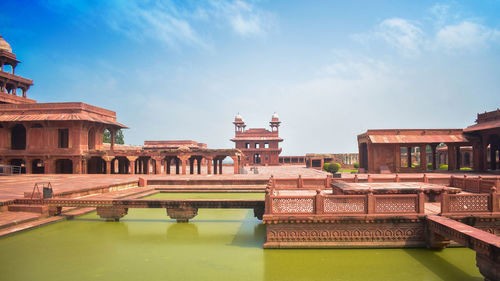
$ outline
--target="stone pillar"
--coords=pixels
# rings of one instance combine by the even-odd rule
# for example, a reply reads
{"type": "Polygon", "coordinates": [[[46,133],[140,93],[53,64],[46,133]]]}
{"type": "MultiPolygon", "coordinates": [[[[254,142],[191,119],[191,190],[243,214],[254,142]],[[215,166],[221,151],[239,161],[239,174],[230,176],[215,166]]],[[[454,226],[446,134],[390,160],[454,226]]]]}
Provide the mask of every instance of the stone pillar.
{"type": "Polygon", "coordinates": [[[147,158],[143,161],[145,174],[152,174],[151,165],[152,167],[152,160],[151,158],[147,158]]]}
{"type": "Polygon", "coordinates": [[[55,174],[55,160],[49,157],[47,157],[44,161],[45,169],[44,167],[45,173],[46,174],[55,174]]]}
{"type": "Polygon", "coordinates": [[[111,174],[111,159],[110,159],[107,157],[103,157],[104,161],[105,159],[106,165],[106,174],[111,174]]]}
{"type": "Polygon", "coordinates": [[[437,146],[436,144],[432,144],[431,147],[431,153],[432,157],[431,161],[432,165],[432,169],[435,170],[437,169],[436,164],[436,150],[437,146]]]}
{"type": "Polygon", "coordinates": [[[455,144],[447,144],[448,150],[448,170],[451,171],[455,170],[456,168],[456,158],[457,160],[456,153],[456,149],[455,144]]]}
{"type": "Polygon", "coordinates": [[[420,164],[422,170],[423,168],[423,171],[426,171],[427,167],[426,147],[426,146],[424,143],[424,145],[420,145],[420,164]]]}
{"type": "Polygon", "coordinates": [[[206,157],[207,169],[207,174],[212,174],[212,164],[213,158],[211,157],[206,157]]]}
{"type": "Polygon", "coordinates": [[[31,159],[29,158],[25,158],[23,159],[25,163],[25,170],[26,174],[32,174],[32,166],[31,159]]]}
{"type": "Polygon", "coordinates": [[[412,147],[408,146],[407,149],[407,167],[410,168],[411,168],[412,164],[412,147]]]}
{"type": "Polygon", "coordinates": [[[239,169],[238,156],[231,156],[232,159],[234,163],[233,162],[234,174],[239,174],[239,169]]]}
{"type": "Polygon", "coordinates": [[[114,150],[115,140],[116,131],[114,130],[109,130],[110,132],[110,148],[112,152],[114,150]]]}
{"type": "Polygon", "coordinates": [[[394,153],[395,157],[394,161],[395,165],[395,172],[400,172],[401,164],[401,149],[400,145],[394,145],[394,153]]]}
{"type": "Polygon", "coordinates": [[[129,160],[129,173],[131,174],[135,174],[135,162],[138,157],[136,156],[129,156],[125,157],[129,160]]]}
{"type": "Polygon", "coordinates": [[[481,142],[479,141],[473,143],[473,167],[474,171],[479,172],[484,171],[485,169],[483,159],[486,155],[483,150],[483,146],[481,142]]]}
{"type": "Polygon", "coordinates": [[[153,158],[155,162],[155,173],[157,174],[161,174],[162,160],[160,157],[155,157],[153,158]]]}
{"type": "MultiPolygon", "coordinates": [[[[81,162],[81,166],[82,174],[87,174],[88,170],[87,172],[87,159],[84,157],[82,157],[81,162]]],[[[45,163],[44,164],[45,166],[45,163]]]]}
{"type": "Polygon", "coordinates": [[[181,162],[182,166],[182,174],[185,175],[186,173],[186,163],[189,158],[189,155],[180,155],[178,156],[181,162]]]}
{"type": "Polygon", "coordinates": [[[82,169],[80,157],[76,157],[72,160],[73,162],[73,173],[76,174],[80,174],[82,173],[82,169]]]}

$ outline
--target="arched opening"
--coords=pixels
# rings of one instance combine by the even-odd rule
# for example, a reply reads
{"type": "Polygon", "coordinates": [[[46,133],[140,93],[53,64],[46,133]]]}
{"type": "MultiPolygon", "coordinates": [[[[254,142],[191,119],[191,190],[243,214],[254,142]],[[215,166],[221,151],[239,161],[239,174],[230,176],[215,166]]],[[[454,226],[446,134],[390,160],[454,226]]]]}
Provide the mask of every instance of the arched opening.
{"type": "Polygon", "coordinates": [[[26,131],[25,127],[21,124],[18,124],[12,128],[11,131],[11,149],[16,150],[25,150],[26,148],[26,131]]]}
{"type": "Polygon", "coordinates": [[[254,154],[253,161],[254,164],[260,164],[261,162],[261,157],[259,153],[255,153],[257,154],[254,154]]]}
{"type": "Polygon", "coordinates": [[[56,173],[59,174],[72,174],[73,172],[73,161],[69,159],[57,159],[55,163],[56,169],[56,173]]]}
{"type": "Polygon", "coordinates": [[[189,158],[190,172],[190,174],[201,174],[202,159],[203,157],[198,155],[194,155],[189,158]]]}
{"type": "Polygon", "coordinates": [[[90,128],[88,132],[88,149],[95,149],[95,130],[94,128],[90,128]]]}
{"type": "Polygon", "coordinates": [[[222,155],[217,155],[219,156],[215,156],[213,162],[214,163],[213,168],[214,174],[222,174],[223,172],[223,163],[224,159],[228,156],[222,155]]]}
{"type": "Polygon", "coordinates": [[[106,162],[100,157],[93,156],[95,157],[91,157],[87,162],[87,173],[90,174],[106,174],[106,162]]]}
{"type": "Polygon", "coordinates": [[[13,69],[15,69],[11,66],[13,65],[8,64],[4,64],[3,67],[3,71],[6,72],[14,74],[13,73],[13,69]]]}
{"type": "Polygon", "coordinates": [[[150,159],[150,157],[144,157],[140,156],[142,157],[138,157],[135,162],[135,173],[138,174],[148,174],[149,165],[150,159]]]}
{"type": "Polygon", "coordinates": [[[35,174],[43,174],[45,173],[45,169],[43,160],[40,159],[36,159],[32,161],[32,173],[35,174]]]}
{"type": "Polygon", "coordinates": [[[166,165],[165,170],[166,174],[171,174],[173,173],[172,169],[172,165],[175,165],[175,174],[180,174],[180,160],[178,157],[174,156],[169,156],[165,157],[165,163],[166,165]]]}
{"type": "Polygon", "coordinates": [[[103,143],[111,143],[111,133],[109,129],[105,129],[103,133],[103,143]]]}
{"type": "Polygon", "coordinates": [[[11,159],[9,162],[9,163],[12,167],[12,173],[17,174],[25,174],[26,172],[25,161],[22,159],[11,159]]]}
{"type": "Polygon", "coordinates": [[[125,157],[121,157],[121,156],[113,159],[111,163],[111,174],[127,174],[129,173],[129,169],[130,161],[125,157]]]}

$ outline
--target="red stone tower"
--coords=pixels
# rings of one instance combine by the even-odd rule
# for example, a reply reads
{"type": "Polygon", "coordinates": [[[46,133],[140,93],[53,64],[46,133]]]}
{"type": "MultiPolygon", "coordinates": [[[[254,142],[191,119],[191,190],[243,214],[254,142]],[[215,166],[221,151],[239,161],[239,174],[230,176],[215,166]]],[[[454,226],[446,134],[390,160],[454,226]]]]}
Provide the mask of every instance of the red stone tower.
{"type": "Polygon", "coordinates": [[[14,104],[35,103],[35,101],[27,98],[27,91],[33,84],[32,80],[15,75],[15,68],[20,61],[18,61],[9,44],[0,36],[0,103],[7,104],[14,104]]]}
{"type": "Polygon", "coordinates": [[[246,125],[240,114],[236,115],[233,123],[235,126],[235,137],[231,141],[235,142],[235,148],[241,150],[245,155],[243,159],[243,165],[279,165],[279,155],[281,152],[281,148],[279,148],[279,142],[284,141],[279,136],[279,127],[281,122],[277,114],[274,113],[270,122],[271,131],[264,128],[257,128],[245,130],[246,125]]]}

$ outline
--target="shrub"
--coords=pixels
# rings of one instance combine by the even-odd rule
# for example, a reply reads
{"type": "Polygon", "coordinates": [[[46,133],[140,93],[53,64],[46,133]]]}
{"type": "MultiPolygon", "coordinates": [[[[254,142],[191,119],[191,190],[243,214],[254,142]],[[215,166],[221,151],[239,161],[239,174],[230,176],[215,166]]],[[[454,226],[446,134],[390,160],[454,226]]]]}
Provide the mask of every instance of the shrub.
{"type": "Polygon", "coordinates": [[[432,170],[432,163],[427,163],[427,168],[428,170],[432,170]]]}
{"type": "Polygon", "coordinates": [[[443,164],[439,166],[439,169],[442,170],[448,170],[448,165],[444,164],[443,164]]]}
{"type": "Polygon", "coordinates": [[[332,163],[324,163],[323,168],[324,171],[328,171],[329,167],[331,164],[332,163]]]}
{"type": "Polygon", "coordinates": [[[358,164],[357,162],[353,164],[353,167],[356,169],[360,168],[359,167],[359,162],[358,164]]]}
{"type": "Polygon", "coordinates": [[[341,165],[338,163],[331,163],[328,167],[327,172],[334,174],[340,169],[341,165]]]}

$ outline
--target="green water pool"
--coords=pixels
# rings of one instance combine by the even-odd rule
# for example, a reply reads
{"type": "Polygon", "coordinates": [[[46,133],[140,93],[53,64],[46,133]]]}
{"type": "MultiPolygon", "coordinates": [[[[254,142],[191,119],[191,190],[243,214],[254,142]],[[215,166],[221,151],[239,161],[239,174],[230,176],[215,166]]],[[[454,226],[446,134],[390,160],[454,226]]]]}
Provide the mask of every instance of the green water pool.
{"type": "MultiPolygon", "coordinates": [[[[94,212],[71,220],[42,227],[37,229],[0,239],[0,280],[217,280],[427,280],[483,280],[475,265],[475,253],[469,249],[457,248],[435,251],[423,249],[323,249],[263,250],[262,245],[265,239],[265,227],[253,216],[253,210],[222,210],[200,209],[198,216],[188,223],[177,223],[169,218],[164,209],[129,209],[129,213],[119,222],[104,222],[94,212]]],[[[227,198],[262,199],[264,194],[240,193],[236,194],[218,193],[166,194],[155,194],[148,198],[227,198]]]]}

